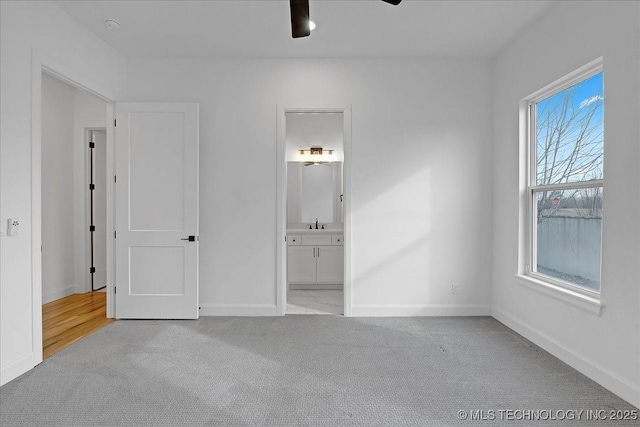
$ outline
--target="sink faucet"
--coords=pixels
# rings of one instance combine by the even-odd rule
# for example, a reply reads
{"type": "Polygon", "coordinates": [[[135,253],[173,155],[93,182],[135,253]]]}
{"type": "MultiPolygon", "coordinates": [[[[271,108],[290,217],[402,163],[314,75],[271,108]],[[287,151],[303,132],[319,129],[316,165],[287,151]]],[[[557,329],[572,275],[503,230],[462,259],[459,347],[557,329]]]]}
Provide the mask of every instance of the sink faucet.
{"type": "Polygon", "coordinates": [[[318,226],[318,218],[316,218],[316,222],[315,227],[316,229],[320,228],[318,226]]]}

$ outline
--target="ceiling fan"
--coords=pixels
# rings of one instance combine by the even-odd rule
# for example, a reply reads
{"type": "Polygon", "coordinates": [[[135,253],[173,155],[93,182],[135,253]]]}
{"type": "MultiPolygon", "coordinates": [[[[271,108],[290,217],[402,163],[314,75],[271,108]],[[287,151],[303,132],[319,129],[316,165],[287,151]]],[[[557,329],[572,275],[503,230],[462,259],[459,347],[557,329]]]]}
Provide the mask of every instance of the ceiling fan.
{"type": "MultiPolygon", "coordinates": [[[[292,27],[292,37],[295,38],[305,37],[310,35],[311,30],[309,22],[309,0],[290,0],[291,21],[292,27]]],[[[381,0],[387,3],[394,5],[398,5],[402,0],[381,0]]]]}

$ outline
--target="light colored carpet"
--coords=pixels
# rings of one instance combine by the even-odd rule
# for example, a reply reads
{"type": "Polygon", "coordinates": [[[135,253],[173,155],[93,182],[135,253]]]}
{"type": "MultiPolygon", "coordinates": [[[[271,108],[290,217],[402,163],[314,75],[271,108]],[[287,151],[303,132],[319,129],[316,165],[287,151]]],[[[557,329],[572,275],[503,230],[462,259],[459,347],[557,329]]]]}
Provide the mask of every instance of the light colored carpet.
{"type": "MultiPolygon", "coordinates": [[[[0,425],[5,426],[259,426],[299,426],[304,425],[361,426],[500,425],[605,425],[603,421],[571,420],[531,421],[500,420],[500,410],[552,411],[617,409],[631,411],[635,408],[491,318],[348,318],[333,316],[289,316],[262,318],[206,317],[196,321],[118,321],[55,355],[31,371],[0,388],[0,425]],[[457,419],[460,411],[485,411],[477,414],[495,420],[482,422],[457,419]]],[[[638,425],[637,421],[615,422],[610,425],[638,425]]]]}

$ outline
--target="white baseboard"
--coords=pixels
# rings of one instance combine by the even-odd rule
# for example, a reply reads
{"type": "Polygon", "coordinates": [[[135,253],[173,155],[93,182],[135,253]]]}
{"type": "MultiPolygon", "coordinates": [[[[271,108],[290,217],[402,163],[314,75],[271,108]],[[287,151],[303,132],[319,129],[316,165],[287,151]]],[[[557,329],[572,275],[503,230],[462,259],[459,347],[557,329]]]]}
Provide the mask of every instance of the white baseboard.
{"type": "Polygon", "coordinates": [[[77,293],[76,285],[71,285],[62,289],[52,292],[45,294],[43,294],[42,299],[42,303],[45,304],[52,301],[77,293]]]}
{"type": "Polygon", "coordinates": [[[260,304],[201,304],[200,316],[278,316],[277,305],[260,304]]]}
{"type": "Polygon", "coordinates": [[[420,305],[400,304],[396,305],[368,304],[358,304],[352,306],[352,317],[398,317],[421,316],[491,316],[491,310],[490,306],[480,305],[455,305],[451,304],[431,305],[420,305]]]}
{"type": "Polygon", "coordinates": [[[32,352],[10,363],[0,368],[0,387],[32,369],[35,365],[34,360],[34,355],[32,352]]]}
{"type": "Polygon", "coordinates": [[[640,408],[640,385],[634,384],[626,378],[621,377],[595,362],[569,348],[533,327],[494,307],[492,311],[492,316],[497,320],[567,364],[636,407],[640,408]]]}

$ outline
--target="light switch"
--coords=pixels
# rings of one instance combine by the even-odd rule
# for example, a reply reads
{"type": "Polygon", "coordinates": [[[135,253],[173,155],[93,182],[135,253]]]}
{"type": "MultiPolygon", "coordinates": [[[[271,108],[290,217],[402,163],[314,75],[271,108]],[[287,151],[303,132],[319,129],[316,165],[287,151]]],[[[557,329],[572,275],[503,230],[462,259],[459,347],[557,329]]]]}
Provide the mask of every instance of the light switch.
{"type": "Polygon", "coordinates": [[[13,236],[18,235],[19,227],[19,223],[18,219],[14,218],[8,218],[8,222],[7,233],[8,236],[13,236]]]}

